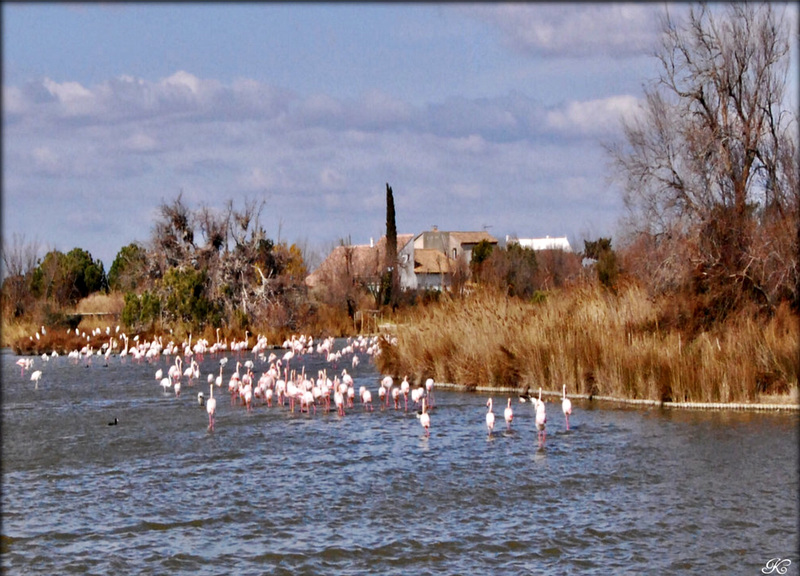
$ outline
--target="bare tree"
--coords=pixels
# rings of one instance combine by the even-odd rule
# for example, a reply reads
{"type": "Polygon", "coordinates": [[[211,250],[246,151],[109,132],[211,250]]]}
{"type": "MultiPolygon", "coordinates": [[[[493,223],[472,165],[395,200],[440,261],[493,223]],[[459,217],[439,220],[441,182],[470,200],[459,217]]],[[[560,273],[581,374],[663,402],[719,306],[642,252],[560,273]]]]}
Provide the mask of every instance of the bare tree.
{"type": "Polygon", "coordinates": [[[37,266],[40,249],[38,241],[26,241],[24,234],[13,234],[10,242],[3,242],[0,248],[2,252],[2,302],[3,313],[18,316],[23,314],[31,300],[30,287],[30,275],[37,266]]]}
{"type": "MultiPolygon", "coordinates": [[[[647,87],[641,116],[624,123],[624,142],[609,146],[611,157],[624,186],[624,200],[628,210],[629,241],[655,248],[642,255],[648,259],[659,253],[664,259],[688,249],[689,258],[680,273],[693,288],[727,309],[743,300],[754,300],[771,307],[782,297],[796,298],[798,198],[797,181],[797,117],[786,108],[785,89],[789,60],[789,30],[780,8],[768,3],[758,5],[733,3],[716,12],[704,4],[691,8],[686,22],[676,22],[667,15],[663,23],[663,41],[656,54],[662,71],[656,81],[647,87]],[[643,235],[651,239],[643,243],[637,239],[643,235]]],[[[651,263],[651,270],[676,274],[674,262],[651,263]]],[[[669,283],[655,276],[654,283],[664,285],[669,283]]]]}
{"type": "Polygon", "coordinates": [[[24,234],[13,233],[10,242],[3,242],[0,248],[2,252],[3,275],[3,279],[14,276],[25,276],[36,267],[39,256],[40,246],[38,241],[26,241],[24,234]]]}
{"type": "Polygon", "coordinates": [[[156,251],[165,257],[167,266],[175,266],[183,263],[186,258],[195,250],[194,237],[194,219],[190,210],[183,201],[182,192],[170,203],[162,203],[159,209],[161,218],[156,221],[153,232],[153,243],[156,251]]]}

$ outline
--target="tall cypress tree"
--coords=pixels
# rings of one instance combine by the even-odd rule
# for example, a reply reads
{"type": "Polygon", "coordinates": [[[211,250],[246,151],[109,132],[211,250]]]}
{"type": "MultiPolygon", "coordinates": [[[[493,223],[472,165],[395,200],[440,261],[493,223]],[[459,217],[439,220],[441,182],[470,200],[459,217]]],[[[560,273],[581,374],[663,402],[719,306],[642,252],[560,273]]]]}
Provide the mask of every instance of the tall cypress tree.
{"type": "Polygon", "coordinates": [[[392,189],[387,182],[386,187],[386,203],[387,207],[386,226],[386,238],[387,236],[385,263],[386,276],[384,298],[383,300],[384,304],[389,304],[395,307],[397,300],[397,294],[399,287],[399,276],[397,268],[397,233],[395,217],[395,209],[392,189]]]}

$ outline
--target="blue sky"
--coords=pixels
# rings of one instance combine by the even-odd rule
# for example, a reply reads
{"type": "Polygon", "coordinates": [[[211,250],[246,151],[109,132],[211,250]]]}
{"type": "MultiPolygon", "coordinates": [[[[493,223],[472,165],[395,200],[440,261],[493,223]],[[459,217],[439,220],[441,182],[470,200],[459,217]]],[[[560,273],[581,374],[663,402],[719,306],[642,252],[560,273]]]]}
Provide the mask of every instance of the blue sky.
{"type": "MultiPolygon", "coordinates": [[[[442,230],[487,230],[497,237],[568,236],[580,249],[583,239],[615,234],[623,210],[619,193],[612,182],[601,143],[619,134],[619,117],[632,113],[641,97],[641,85],[657,73],[654,51],[662,4],[559,3],[553,4],[159,4],[3,4],[3,238],[20,235],[41,245],[41,250],[84,248],[109,268],[119,249],[133,241],[148,242],[158,206],[182,193],[188,206],[222,208],[227,201],[265,200],[261,221],[269,237],[302,245],[312,264],[342,239],[363,244],[385,232],[385,183],[393,185],[399,232],[416,233],[436,225],[442,230]]],[[[687,9],[680,4],[669,7],[673,14],[687,9]]]]}

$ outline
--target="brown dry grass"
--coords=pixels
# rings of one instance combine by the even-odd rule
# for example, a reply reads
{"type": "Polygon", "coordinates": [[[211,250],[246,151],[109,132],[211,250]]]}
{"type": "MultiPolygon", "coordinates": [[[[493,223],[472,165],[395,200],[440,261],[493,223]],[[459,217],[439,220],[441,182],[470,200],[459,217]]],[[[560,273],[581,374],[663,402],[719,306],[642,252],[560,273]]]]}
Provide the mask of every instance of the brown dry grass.
{"type": "Polygon", "coordinates": [[[671,302],[653,302],[635,285],[621,286],[616,296],[596,286],[584,286],[550,294],[543,303],[527,303],[482,290],[466,300],[445,300],[439,304],[412,311],[397,325],[397,346],[385,346],[379,362],[383,372],[472,386],[539,387],[557,392],[564,383],[570,393],[604,395],[635,399],[700,402],[754,402],[776,395],[796,397],[800,364],[797,353],[800,343],[797,316],[784,305],[768,320],[744,311],[710,332],[700,332],[690,340],[678,330],[660,328],[658,320],[671,302]]]}

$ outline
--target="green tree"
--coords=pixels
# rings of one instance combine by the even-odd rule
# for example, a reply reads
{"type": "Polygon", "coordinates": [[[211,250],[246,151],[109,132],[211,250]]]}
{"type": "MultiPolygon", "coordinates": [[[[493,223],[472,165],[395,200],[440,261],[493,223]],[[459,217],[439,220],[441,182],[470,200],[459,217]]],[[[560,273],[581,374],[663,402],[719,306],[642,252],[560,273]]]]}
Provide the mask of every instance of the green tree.
{"type": "Polygon", "coordinates": [[[381,291],[383,294],[383,304],[390,305],[395,308],[397,304],[399,294],[399,272],[397,268],[397,233],[395,207],[392,189],[388,183],[386,185],[386,240],[387,238],[385,261],[385,271],[381,281],[381,291]]]}
{"type": "Polygon", "coordinates": [[[512,296],[527,298],[531,296],[535,290],[535,277],[537,270],[537,256],[533,249],[520,246],[517,242],[511,243],[505,248],[496,248],[486,241],[482,241],[473,248],[471,266],[475,277],[481,283],[492,286],[512,296]]]}
{"type": "Polygon", "coordinates": [[[57,250],[52,250],[46,253],[33,271],[31,279],[31,290],[35,297],[46,300],[54,300],[58,304],[66,304],[67,300],[67,295],[63,276],[65,267],[64,264],[65,255],[61,252],[57,250]]]}
{"type": "Polygon", "coordinates": [[[95,292],[107,290],[108,285],[102,261],[95,261],[89,252],[80,248],[74,248],[64,257],[64,279],[67,285],[66,290],[70,301],[75,302],[95,292]]]}
{"type": "Polygon", "coordinates": [[[615,252],[612,248],[612,242],[610,238],[600,238],[594,241],[584,240],[584,257],[595,260],[596,262],[595,267],[598,279],[603,285],[609,288],[615,288],[619,273],[619,266],[617,256],[615,252]]]}
{"type": "Polygon", "coordinates": [[[489,259],[493,252],[494,246],[486,240],[482,240],[476,244],[472,251],[470,265],[472,273],[476,275],[480,273],[480,270],[484,262],[489,259]]]}
{"type": "Polygon", "coordinates": [[[147,276],[147,254],[145,249],[137,243],[131,243],[120,250],[110,268],[108,275],[108,284],[110,289],[124,292],[135,291],[140,287],[147,276]]]}
{"type": "Polygon", "coordinates": [[[120,321],[126,328],[135,330],[152,329],[159,319],[161,308],[161,304],[157,295],[147,290],[140,295],[130,292],[126,293],[124,297],[124,306],[121,314],[120,321]]]}
{"type": "Polygon", "coordinates": [[[531,248],[521,246],[519,243],[512,243],[506,249],[506,255],[509,263],[507,272],[505,276],[505,281],[509,295],[524,298],[530,298],[533,294],[535,290],[534,280],[538,267],[536,252],[531,248]]]}
{"type": "Polygon", "coordinates": [[[189,268],[181,270],[177,268],[170,268],[164,276],[162,283],[162,289],[165,294],[163,311],[174,321],[188,325],[196,329],[200,329],[209,323],[213,324],[217,323],[214,307],[206,295],[207,276],[205,272],[189,268]]]}

